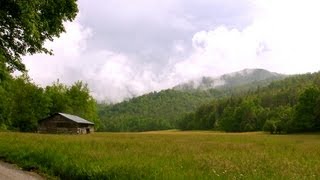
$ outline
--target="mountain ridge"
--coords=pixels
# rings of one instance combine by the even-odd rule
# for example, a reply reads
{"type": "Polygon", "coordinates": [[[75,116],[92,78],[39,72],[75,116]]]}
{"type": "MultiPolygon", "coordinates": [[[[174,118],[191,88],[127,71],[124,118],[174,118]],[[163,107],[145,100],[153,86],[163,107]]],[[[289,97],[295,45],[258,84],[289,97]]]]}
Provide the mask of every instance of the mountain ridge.
{"type": "Polygon", "coordinates": [[[203,76],[202,77],[187,81],[187,82],[179,84],[173,87],[172,89],[177,90],[185,91],[186,90],[204,90],[216,88],[217,89],[231,88],[232,87],[239,86],[252,83],[255,82],[264,81],[270,79],[271,81],[281,79],[287,77],[287,75],[269,71],[264,69],[258,69],[260,68],[251,69],[247,68],[240,71],[224,74],[220,76],[215,77],[203,76]]]}
{"type": "Polygon", "coordinates": [[[156,130],[176,128],[180,118],[185,114],[194,111],[199,106],[210,102],[214,100],[235,95],[243,94],[249,91],[253,91],[260,87],[268,86],[273,81],[284,77],[265,70],[246,70],[245,72],[241,72],[243,75],[235,73],[230,75],[227,74],[223,77],[230,82],[234,81],[227,86],[222,86],[218,88],[190,89],[186,89],[178,90],[173,88],[164,90],[157,92],[151,92],[116,104],[110,105],[106,104],[99,107],[99,115],[101,120],[104,125],[104,130],[109,131],[139,131],[156,130]],[[259,78],[255,79],[254,76],[262,76],[259,78]],[[236,79],[242,83],[234,83],[238,81],[235,81],[236,79]],[[245,83],[239,80],[241,80],[247,80],[245,83]],[[234,77],[241,77],[242,78],[234,79],[234,77]],[[251,84],[246,84],[247,82],[251,82],[251,84]]]}

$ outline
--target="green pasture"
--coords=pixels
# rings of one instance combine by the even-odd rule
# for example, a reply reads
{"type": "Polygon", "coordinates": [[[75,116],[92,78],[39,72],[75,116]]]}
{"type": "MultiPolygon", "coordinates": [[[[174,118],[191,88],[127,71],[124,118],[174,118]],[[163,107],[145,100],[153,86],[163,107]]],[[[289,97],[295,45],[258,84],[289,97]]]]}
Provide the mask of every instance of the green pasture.
{"type": "Polygon", "coordinates": [[[0,157],[4,160],[17,164],[26,169],[31,169],[64,179],[300,179],[320,179],[320,134],[290,135],[272,135],[261,133],[227,133],[194,131],[190,132],[168,131],[132,133],[96,133],[88,135],[55,135],[24,133],[0,132],[0,157]]]}

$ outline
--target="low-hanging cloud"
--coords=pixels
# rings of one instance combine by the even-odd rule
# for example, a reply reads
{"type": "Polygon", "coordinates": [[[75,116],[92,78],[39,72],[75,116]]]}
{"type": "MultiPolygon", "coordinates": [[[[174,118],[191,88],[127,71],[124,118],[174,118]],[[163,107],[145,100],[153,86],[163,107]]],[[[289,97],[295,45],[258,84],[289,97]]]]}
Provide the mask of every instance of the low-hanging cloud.
{"type": "Polygon", "coordinates": [[[212,30],[206,30],[198,32],[193,36],[193,53],[187,58],[175,64],[175,69],[177,73],[184,74],[190,78],[196,78],[199,74],[209,76],[215,76],[219,74],[240,70],[246,68],[264,68],[273,71],[290,74],[297,73],[312,72],[320,70],[320,66],[319,62],[320,56],[320,51],[317,50],[320,39],[319,31],[320,29],[320,24],[317,20],[320,14],[316,7],[320,5],[317,1],[300,1],[290,2],[290,6],[288,5],[289,1],[274,1],[272,4],[265,1],[259,1],[258,4],[262,12],[258,14],[253,23],[242,29],[229,28],[222,25],[212,30]]]}
{"type": "MultiPolygon", "coordinates": [[[[37,84],[47,85],[58,79],[63,83],[70,84],[78,80],[82,80],[88,83],[93,95],[99,100],[106,100],[112,102],[117,102],[126,98],[157,90],[168,88],[185,81],[202,76],[215,76],[247,68],[263,68],[282,73],[300,73],[320,70],[320,66],[318,62],[320,57],[317,45],[320,40],[320,24],[317,20],[320,14],[317,10],[318,5],[317,1],[290,1],[290,6],[288,5],[289,1],[276,1],[269,3],[263,0],[255,1],[253,11],[255,16],[249,24],[248,18],[239,26],[239,19],[230,18],[225,21],[210,22],[210,15],[200,13],[201,9],[191,9],[183,5],[180,0],[175,1],[164,1],[159,4],[149,1],[141,1],[139,6],[126,9],[129,15],[122,15],[120,10],[115,14],[110,14],[108,22],[115,21],[125,21],[115,23],[115,29],[103,32],[107,26],[97,27],[99,20],[90,18],[92,14],[86,11],[80,15],[75,22],[65,24],[68,31],[52,43],[48,43],[48,47],[54,50],[55,56],[39,55],[25,57],[24,61],[29,69],[29,74],[37,84]],[[176,25],[170,28],[166,28],[166,23],[162,18],[163,13],[171,24],[176,25]],[[130,31],[129,35],[118,40],[116,39],[124,33],[119,31],[130,31]],[[149,9],[139,15],[139,11],[145,4],[149,9]],[[156,28],[149,27],[157,19],[156,28]],[[192,20],[201,18],[201,23],[192,20]],[[132,28],[141,23],[141,27],[132,28]],[[180,30],[171,32],[172,28],[180,30]],[[91,19],[93,23],[85,23],[91,19]],[[177,8],[177,14],[172,13],[177,8]],[[162,34],[156,37],[157,32],[162,34]],[[130,22],[135,25],[130,26],[130,22]]],[[[125,1],[107,1],[117,7],[125,1]]],[[[97,13],[103,13],[102,10],[97,9],[97,13]]],[[[231,6],[226,2],[226,8],[231,6]]],[[[249,16],[246,11],[243,16],[249,16]]],[[[193,7],[198,3],[192,2],[193,7]]],[[[216,4],[222,3],[222,1],[217,1],[216,4]]]]}

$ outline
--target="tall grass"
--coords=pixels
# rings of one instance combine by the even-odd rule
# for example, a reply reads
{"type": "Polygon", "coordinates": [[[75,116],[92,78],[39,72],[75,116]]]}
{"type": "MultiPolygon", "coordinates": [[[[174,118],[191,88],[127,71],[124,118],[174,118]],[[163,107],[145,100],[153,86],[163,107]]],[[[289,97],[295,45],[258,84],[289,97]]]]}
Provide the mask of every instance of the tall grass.
{"type": "Polygon", "coordinates": [[[8,161],[18,164],[27,169],[34,168],[51,175],[57,176],[63,179],[320,179],[320,135],[272,135],[257,133],[230,134],[207,132],[164,132],[142,133],[97,133],[89,135],[54,135],[32,134],[0,132],[0,156],[8,161]]]}

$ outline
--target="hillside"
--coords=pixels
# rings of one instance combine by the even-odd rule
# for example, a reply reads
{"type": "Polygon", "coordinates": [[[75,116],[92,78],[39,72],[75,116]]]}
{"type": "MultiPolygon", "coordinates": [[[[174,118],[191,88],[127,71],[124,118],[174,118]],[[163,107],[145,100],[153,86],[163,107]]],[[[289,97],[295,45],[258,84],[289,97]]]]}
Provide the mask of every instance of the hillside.
{"type": "Polygon", "coordinates": [[[273,82],[265,87],[258,88],[257,90],[220,99],[218,99],[200,107],[195,111],[181,118],[178,128],[185,129],[192,129],[196,130],[205,129],[216,129],[234,132],[257,131],[264,130],[273,133],[306,132],[305,131],[320,131],[320,73],[317,73],[291,76],[283,80],[273,82]]]}
{"type": "Polygon", "coordinates": [[[202,77],[198,79],[191,80],[185,83],[180,84],[174,87],[173,88],[173,89],[178,90],[188,91],[189,90],[205,90],[214,88],[219,89],[223,89],[232,88],[244,85],[261,83],[261,82],[265,83],[280,79],[282,79],[287,76],[285,75],[269,71],[262,69],[245,69],[243,70],[227,74],[217,77],[202,77]]]}
{"type": "Polygon", "coordinates": [[[99,115],[101,120],[105,127],[105,131],[138,131],[151,130],[170,129],[176,127],[176,122],[184,113],[193,111],[201,104],[205,102],[209,102],[211,99],[223,96],[221,92],[216,90],[185,92],[170,89],[158,92],[154,92],[141,96],[113,105],[100,105],[99,115]]]}
{"type": "Polygon", "coordinates": [[[249,70],[245,70],[230,74],[223,75],[219,79],[222,79],[226,82],[224,86],[220,86],[215,88],[209,88],[217,79],[211,78],[203,78],[202,84],[197,88],[177,88],[180,87],[184,87],[184,85],[177,86],[172,89],[165,90],[158,92],[154,92],[133,98],[127,101],[112,105],[99,105],[99,115],[105,130],[108,131],[137,131],[156,130],[177,128],[178,122],[184,114],[194,111],[198,107],[202,104],[207,103],[215,99],[237,94],[242,94],[248,91],[253,91],[260,87],[268,85],[271,81],[285,77],[282,75],[259,69],[249,70]]]}

